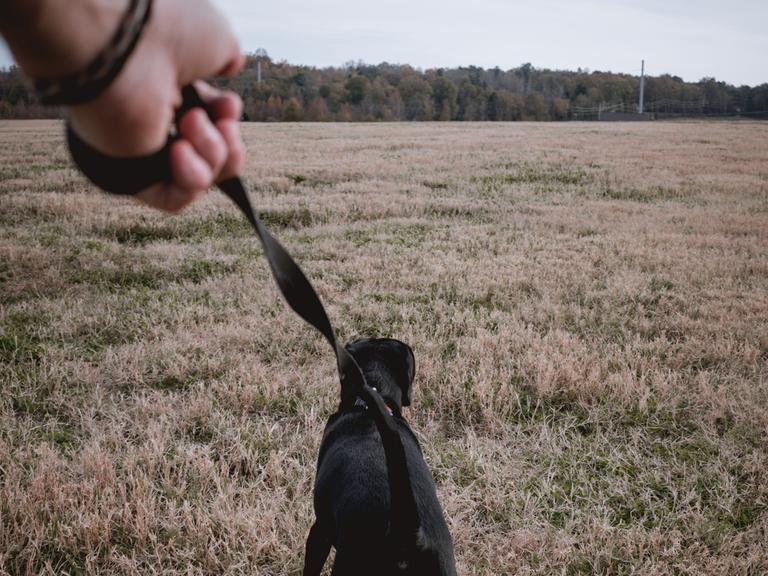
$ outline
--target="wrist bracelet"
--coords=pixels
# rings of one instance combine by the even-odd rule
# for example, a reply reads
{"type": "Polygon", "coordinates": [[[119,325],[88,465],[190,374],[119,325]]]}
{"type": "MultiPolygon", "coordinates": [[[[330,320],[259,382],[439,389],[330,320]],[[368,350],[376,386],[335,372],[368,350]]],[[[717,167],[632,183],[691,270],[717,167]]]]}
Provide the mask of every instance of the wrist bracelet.
{"type": "Polygon", "coordinates": [[[152,6],[152,0],[131,0],[127,11],[120,21],[117,30],[106,47],[98,54],[87,68],[83,71],[52,79],[48,78],[41,78],[34,80],[35,88],[43,105],[69,105],[82,104],[96,99],[111,83],[119,75],[136,46],[149,20],[152,6]]]}

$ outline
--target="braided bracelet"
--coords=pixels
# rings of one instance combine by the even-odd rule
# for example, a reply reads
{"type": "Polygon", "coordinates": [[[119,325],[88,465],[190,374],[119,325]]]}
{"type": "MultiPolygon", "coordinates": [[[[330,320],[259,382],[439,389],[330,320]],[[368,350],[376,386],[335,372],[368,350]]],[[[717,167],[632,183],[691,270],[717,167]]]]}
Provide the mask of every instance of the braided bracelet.
{"type": "Polygon", "coordinates": [[[152,0],[131,0],[128,10],[119,22],[117,30],[106,47],[99,53],[85,70],[57,78],[39,78],[34,81],[35,88],[39,95],[42,103],[46,105],[69,105],[82,104],[96,99],[112,82],[120,73],[134,50],[149,20],[152,6],[152,0]]]}

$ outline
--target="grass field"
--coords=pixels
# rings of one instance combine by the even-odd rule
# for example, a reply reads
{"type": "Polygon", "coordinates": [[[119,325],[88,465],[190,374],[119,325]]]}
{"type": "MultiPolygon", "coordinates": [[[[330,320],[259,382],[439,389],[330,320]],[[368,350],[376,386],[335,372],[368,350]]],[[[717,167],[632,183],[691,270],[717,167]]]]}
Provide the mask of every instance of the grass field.
{"type": "MultiPolygon", "coordinates": [[[[413,404],[407,415],[421,441],[448,517],[461,575],[759,575],[768,573],[768,123],[687,123],[629,124],[515,124],[245,125],[253,202],[315,283],[342,338],[393,335],[412,344],[418,361],[413,404]]],[[[214,192],[180,216],[169,216],[94,191],[69,165],[58,123],[0,121],[0,574],[300,575],[304,541],[313,517],[311,499],[315,459],[325,419],[336,407],[338,387],[328,347],[283,305],[251,231],[228,201],[214,192]]]]}

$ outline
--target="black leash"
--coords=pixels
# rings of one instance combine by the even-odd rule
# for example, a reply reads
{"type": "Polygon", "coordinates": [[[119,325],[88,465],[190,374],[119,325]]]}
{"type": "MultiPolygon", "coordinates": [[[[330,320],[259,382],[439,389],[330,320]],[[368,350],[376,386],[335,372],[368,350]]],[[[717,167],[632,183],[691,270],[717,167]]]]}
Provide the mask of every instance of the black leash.
{"type": "MultiPolygon", "coordinates": [[[[325,309],[311,283],[287,251],[271,234],[256,215],[241,179],[237,177],[218,183],[218,187],[235,203],[252,225],[261,243],[274,278],[287,303],[299,316],[321,333],[334,351],[342,390],[342,406],[353,407],[358,395],[371,405],[376,405],[383,419],[381,423],[394,434],[398,434],[397,427],[382,397],[368,385],[360,367],[345,347],[339,344],[325,309]]],[[[170,136],[164,148],[153,154],[138,158],[115,158],[104,155],[80,139],[68,123],[67,128],[67,138],[73,160],[85,175],[95,184],[108,192],[124,195],[134,194],[158,182],[169,181],[171,176],[168,158],[170,147],[177,137],[170,136]]],[[[189,85],[182,90],[183,102],[176,114],[177,122],[187,111],[199,107],[209,113],[206,105],[193,86],[189,85]]]]}
{"type": "MultiPolygon", "coordinates": [[[[287,251],[271,234],[259,219],[253,208],[241,178],[235,177],[219,183],[217,187],[235,203],[252,225],[260,241],[274,278],[287,303],[299,316],[323,335],[335,354],[341,387],[342,409],[351,409],[358,398],[362,398],[368,406],[379,431],[387,459],[387,467],[392,503],[392,522],[391,528],[393,552],[396,558],[407,559],[418,538],[420,520],[413,490],[410,482],[405,451],[395,418],[380,394],[367,384],[361,368],[346,348],[337,341],[334,330],[323,305],[309,280],[287,251]]],[[[112,158],[96,150],[80,139],[68,124],[67,136],[71,154],[75,163],[94,183],[106,191],[118,194],[134,194],[153,184],[171,180],[168,158],[170,147],[177,137],[170,136],[164,148],[151,155],[138,158],[112,158]]],[[[189,110],[199,107],[210,114],[205,103],[190,84],[182,90],[183,104],[176,114],[176,122],[189,110]]]]}

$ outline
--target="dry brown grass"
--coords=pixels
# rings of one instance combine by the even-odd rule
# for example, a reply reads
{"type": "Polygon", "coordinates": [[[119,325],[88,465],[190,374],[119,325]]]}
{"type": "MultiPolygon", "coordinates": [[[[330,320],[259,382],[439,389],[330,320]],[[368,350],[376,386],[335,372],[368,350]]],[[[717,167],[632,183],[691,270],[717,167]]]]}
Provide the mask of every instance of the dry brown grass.
{"type": "MultiPolygon", "coordinates": [[[[248,174],[256,206],[315,281],[342,336],[399,336],[415,347],[419,369],[410,419],[426,450],[454,536],[460,572],[465,575],[548,574],[765,574],[768,562],[768,123],[648,123],[642,124],[247,125],[248,174]]],[[[69,166],[57,123],[3,122],[0,133],[0,574],[300,574],[304,540],[312,518],[311,493],[316,453],[325,419],[335,406],[337,390],[332,359],[324,344],[281,303],[250,229],[216,192],[181,216],[171,218],[95,192],[69,166]]]]}

